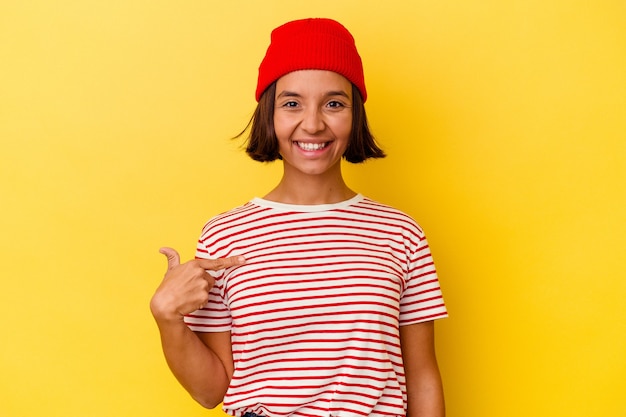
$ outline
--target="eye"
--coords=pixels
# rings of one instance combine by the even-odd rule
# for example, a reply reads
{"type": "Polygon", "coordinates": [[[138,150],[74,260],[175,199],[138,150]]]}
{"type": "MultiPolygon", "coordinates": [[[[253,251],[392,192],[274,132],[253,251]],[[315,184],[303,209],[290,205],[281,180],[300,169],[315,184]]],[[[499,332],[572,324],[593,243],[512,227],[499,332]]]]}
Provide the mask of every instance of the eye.
{"type": "Polygon", "coordinates": [[[346,106],[341,102],[339,101],[331,101],[326,105],[331,108],[338,109],[346,106]]]}
{"type": "Polygon", "coordinates": [[[288,108],[294,108],[298,106],[298,103],[295,101],[286,101],[280,106],[288,108]]]}

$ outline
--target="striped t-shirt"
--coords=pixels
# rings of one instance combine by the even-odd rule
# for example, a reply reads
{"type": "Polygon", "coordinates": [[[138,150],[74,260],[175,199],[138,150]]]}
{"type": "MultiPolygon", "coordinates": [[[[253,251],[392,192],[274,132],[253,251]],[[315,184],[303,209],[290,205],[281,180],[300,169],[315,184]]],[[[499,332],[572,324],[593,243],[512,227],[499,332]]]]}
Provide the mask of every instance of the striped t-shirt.
{"type": "Polygon", "coordinates": [[[257,198],[244,205],[214,217],[204,226],[197,248],[197,258],[212,258],[244,255],[247,264],[212,273],[216,280],[206,307],[185,317],[187,324],[193,331],[210,332],[231,331],[235,371],[223,403],[224,412],[237,416],[250,412],[269,417],[296,416],[405,416],[406,390],[398,327],[447,316],[430,250],[423,232],[413,219],[400,211],[360,195],[336,204],[307,206],[283,204],[257,198]]]}

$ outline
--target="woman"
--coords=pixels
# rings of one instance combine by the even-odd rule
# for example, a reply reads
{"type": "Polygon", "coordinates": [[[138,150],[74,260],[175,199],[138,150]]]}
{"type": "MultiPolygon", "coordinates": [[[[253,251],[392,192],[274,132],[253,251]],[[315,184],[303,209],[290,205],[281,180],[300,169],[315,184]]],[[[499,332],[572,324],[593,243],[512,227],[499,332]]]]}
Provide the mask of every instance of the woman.
{"type": "Polygon", "coordinates": [[[361,61],[351,34],[338,22],[328,19],[306,19],[289,22],[273,30],[270,45],[260,66],[256,97],[258,103],[247,144],[248,155],[259,161],[281,160],[284,168],[281,181],[269,194],[210,219],[198,240],[197,259],[180,265],[178,253],[169,247],[161,250],[168,258],[168,270],[150,305],[160,331],[164,354],[174,375],[198,402],[211,409],[223,401],[224,412],[237,416],[444,416],[442,384],[435,355],[433,320],[447,315],[425,234],[409,216],[395,209],[376,202],[350,189],[342,177],[341,158],[354,162],[385,156],[369,132],[363,104],[367,98],[361,61]]]}

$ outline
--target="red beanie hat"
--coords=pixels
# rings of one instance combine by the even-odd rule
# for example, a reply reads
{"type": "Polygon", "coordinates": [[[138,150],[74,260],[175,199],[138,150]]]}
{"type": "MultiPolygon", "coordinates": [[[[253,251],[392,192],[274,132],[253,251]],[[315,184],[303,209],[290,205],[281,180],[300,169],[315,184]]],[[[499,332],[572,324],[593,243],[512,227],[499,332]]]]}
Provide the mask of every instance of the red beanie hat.
{"type": "Polygon", "coordinates": [[[260,65],[256,93],[257,103],[267,87],[284,75],[297,70],[314,69],[333,71],[342,75],[350,81],[357,87],[361,94],[364,103],[367,98],[362,63],[361,59],[357,51],[354,38],[346,28],[334,20],[322,18],[311,18],[289,22],[274,29],[271,34],[271,41],[264,58],[260,65]]]}

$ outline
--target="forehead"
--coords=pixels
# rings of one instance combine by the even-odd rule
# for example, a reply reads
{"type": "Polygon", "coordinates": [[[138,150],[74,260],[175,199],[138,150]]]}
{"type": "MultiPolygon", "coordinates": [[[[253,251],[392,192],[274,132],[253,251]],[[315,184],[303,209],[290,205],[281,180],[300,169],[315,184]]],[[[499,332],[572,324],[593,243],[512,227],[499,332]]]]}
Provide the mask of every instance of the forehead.
{"type": "Polygon", "coordinates": [[[277,96],[287,91],[301,95],[326,95],[329,93],[342,93],[350,98],[352,95],[352,84],[347,78],[335,72],[323,70],[299,70],[286,74],[277,80],[276,91],[277,96]]]}

